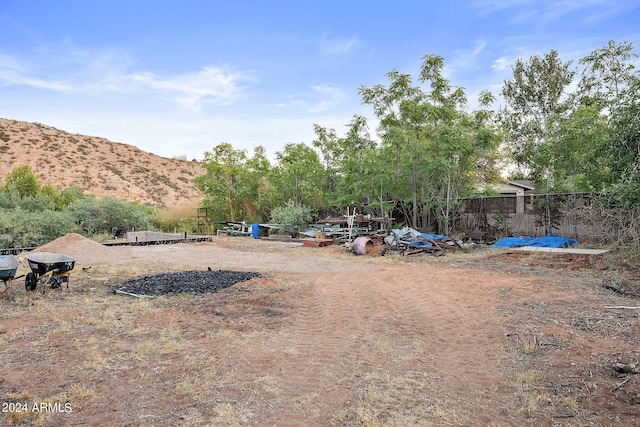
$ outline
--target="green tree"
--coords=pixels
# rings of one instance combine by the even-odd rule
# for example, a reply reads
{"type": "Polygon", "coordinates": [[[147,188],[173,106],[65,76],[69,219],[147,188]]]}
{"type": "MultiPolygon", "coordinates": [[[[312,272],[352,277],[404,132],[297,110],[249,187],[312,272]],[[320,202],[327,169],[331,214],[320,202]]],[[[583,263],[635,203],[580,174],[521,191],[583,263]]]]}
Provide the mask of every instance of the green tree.
{"type": "Polygon", "coordinates": [[[533,56],[527,61],[518,59],[512,69],[513,77],[509,80],[505,81],[501,93],[507,105],[501,112],[502,120],[507,130],[507,143],[517,165],[524,168],[527,174],[539,184],[544,183],[549,190],[554,186],[553,177],[554,159],[548,155],[550,151],[547,145],[558,117],[564,115],[571,109],[573,100],[567,91],[577,72],[570,69],[572,61],[563,62],[555,49],[542,56],[533,56]]]}
{"type": "Polygon", "coordinates": [[[122,236],[129,231],[154,229],[154,212],[148,207],[135,202],[128,202],[112,197],[106,197],[99,200],[93,196],[87,196],[71,203],[64,211],[70,214],[81,233],[88,235],[108,234],[118,237],[122,236]]]}
{"type": "Polygon", "coordinates": [[[56,210],[62,210],[75,201],[81,199],[86,196],[84,194],[84,189],[78,186],[72,186],[61,190],[55,202],[55,206],[56,210]]]}
{"type": "Polygon", "coordinates": [[[55,199],[49,195],[45,194],[36,193],[36,194],[27,196],[17,199],[15,205],[17,209],[21,209],[26,211],[35,212],[55,210],[55,199]]]}
{"type": "Polygon", "coordinates": [[[246,220],[253,222],[258,222],[268,218],[272,204],[268,193],[269,183],[268,179],[271,168],[271,165],[263,146],[257,146],[254,150],[253,156],[247,160],[245,164],[246,170],[246,176],[243,193],[243,209],[246,214],[246,220]]]}
{"type": "Polygon", "coordinates": [[[606,46],[595,50],[590,54],[580,59],[579,63],[585,66],[580,84],[580,95],[584,104],[596,103],[599,108],[616,104],[622,92],[632,86],[635,78],[633,60],[639,56],[634,53],[632,44],[628,42],[617,43],[611,39],[606,46]]]}
{"type": "Polygon", "coordinates": [[[205,152],[204,165],[206,171],[205,175],[200,176],[195,179],[195,185],[208,197],[203,204],[209,210],[211,217],[217,220],[225,220],[238,221],[242,219],[242,199],[243,195],[241,189],[242,181],[245,176],[245,163],[247,159],[246,150],[236,150],[230,143],[221,143],[209,151],[205,152]]]}
{"type": "Polygon", "coordinates": [[[313,140],[312,144],[320,153],[323,164],[323,168],[324,178],[323,176],[324,185],[323,192],[330,197],[336,192],[337,184],[339,179],[338,175],[338,171],[343,155],[343,146],[334,129],[328,129],[314,123],[314,131],[317,137],[313,140]]]}
{"type": "Polygon", "coordinates": [[[611,130],[613,134],[607,145],[612,173],[611,184],[605,189],[611,205],[625,207],[640,207],[640,78],[636,78],[629,88],[622,91],[618,104],[612,107],[611,130]]]}
{"type": "Polygon", "coordinates": [[[41,186],[40,181],[29,165],[20,165],[15,167],[6,175],[4,189],[10,192],[15,192],[20,197],[33,196],[37,194],[41,186]]]}
{"type": "Polygon", "coordinates": [[[418,221],[419,210],[418,205],[418,183],[422,181],[421,170],[424,163],[420,162],[421,155],[420,151],[426,117],[425,95],[419,87],[414,86],[412,76],[393,70],[386,75],[390,83],[386,86],[379,84],[369,88],[365,87],[359,88],[363,103],[371,105],[375,115],[380,121],[379,133],[381,137],[383,150],[388,151],[393,163],[394,170],[387,190],[392,198],[398,201],[400,209],[403,213],[406,221],[414,228],[419,228],[418,221]]]}
{"type": "Polygon", "coordinates": [[[98,206],[103,228],[99,229],[104,233],[109,233],[119,237],[123,236],[127,231],[142,230],[148,230],[152,228],[153,218],[153,213],[151,209],[138,203],[125,201],[112,197],[105,197],[98,202],[98,206]]]}
{"type": "Polygon", "coordinates": [[[277,164],[272,168],[269,179],[270,191],[274,201],[274,206],[281,206],[290,201],[296,206],[305,205],[315,207],[325,206],[326,202],[324,193],[325,185],[324,179],[325,175],[318,154],[314,149],[303,143],[290,143],[285,145],[283,150],[276,153],[277,164]]]}
{"type": "Polygon", "coordinates": [[[74,221],[73,215],[68,212],[63,212],[51,210],[30,211],[17,208],[10,210],[0,209],[0,247],[6,248],[15,247],[35,247],[46,243],[59,237],[64,234],[79,231],[78,227],[74,221]]]}
{"type": "Polygon", "coordinates": [[[607,136],[596,135],[593,147],[597,160],[591,160],[602,170],[606,172],[595,176],[596,189],[602,190],[608,204],[612,206],[633,207],[640,204],[640,121],[640,77],[634,65],[638,57],[630,43],[609,41],[607,45],[594,51],[579,61],[585,66],[581,83],[581,99],[584,104],[593,105],[598,112],[601,119],[593,123],[607,122],[607,136]]]}
{"type": "Polygon", "coordinates": [[[558,191],[585,192],[600,191],[611,178],[611,169],[606,156],[600,151],[610,138],[610,131],[606,119],[594,105],[583,105],[569,115],[557,117],[555,125],[549,137],[548,144],[542,148],[540,158],[544,159],[545,164],[553,162],[553,175],[554,189],[558,191]]]}
{"type": "Polygon", "coordinates": [[[263,146],[255,147],[253,157],[248,158],[245,150],[234,149],[232,145],[227,143],[221,143],[210,152],[205,153],[204,167],[207,173],[195,179],[195,185],[208,197],[202,202],[202,207],[207,208],[210,216],[213,220],[250,221],[259,221],[267,217],[271,205],[271,201],[268,193],[269,182],[268,177],[271,167],[263,146]]]}
{"type": "Polygon", "coordinates": [[[444,59],[436,55],[424,55],[418,82],[428,86],[427,90],[415,85],[410,75],[393,71],[387,74],[388,86],[376,85],[370,88],[362,87],[360,91],[364,103],[371,105],[380,123],[378,131],[382,141],[380,149],[387,161],[387,166],[379,162],[377,166],[388,172],[388,179],[379,181],[381,185],[385,185],[390,199],[395,201],[397,208],[403,213],[405,221],[414,228],[431,229],[434,219],[440,232],[448,233],[451,218],[460,195],[469,191],[482,165],[485,169],[493,162],[485,161],[483,165],[480,159],[494,156],[498,139],[497,133],[491,124],[492,112],[487,108],[494,98],[486,92],[482,93],[483,110],[472,114],[465,113],[466,97],[463,89],[453,87],[443,75],[444,59]]]}
{"type": "Polygon", "coordinates": [[[391,211],[396,204],[389,202],[388,191],[392,176],[391,169],[387,160],[383,157],[382,152],[370,136],[365,118],[361,116],[354,116],[348,126],[348,131],[346,137],[338,139],[341,152],[341,160],[338,170],[339,179],[337,183],[337,190],[331,199],[332,205],[345,206],[355,205],[360,207],[364,212],[381,216],[391,211]]]}
{"type": "Polygon", "coordinates": [[[326,192],[328,205],[332,207],[357,206],[364,212],[376,215],[383,215],[391,210],[395,204],[387,199],[388,176],[389,178],[387,162],[382,157],[377,145],[370,137],[366,119],[356,114],[349,123],[346,136],[338,137],[335,129],[327,129],[315,124],[315,132],[318,137],[314,142],[314,146],[320,149],[324,163],[327,180],[326,192]]]}

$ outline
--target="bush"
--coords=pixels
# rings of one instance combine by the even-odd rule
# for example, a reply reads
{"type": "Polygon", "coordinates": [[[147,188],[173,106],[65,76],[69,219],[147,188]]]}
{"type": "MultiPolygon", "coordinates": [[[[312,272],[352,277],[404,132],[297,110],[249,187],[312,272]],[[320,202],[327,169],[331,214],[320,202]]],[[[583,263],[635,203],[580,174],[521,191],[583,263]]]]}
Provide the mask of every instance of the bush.
{"type": "Polygon", "coordinates": [[[85,197],[74,202],[69,205],[68,210],[85,235],[91,235],[108,233],[117,237],[124,235],[127,231],[138,230],[148,230],[153,228],[153,211],[149,208],[136,203],[123,201],[115,198],[109,197],[99,200],[94,197],[85,197]]]}
{"type": "Polygon", "coordinates": [[[39,212],[33,212],[17,209],[10,212],[5,212],[0,217],[2,224],[4,234],[8,237],[7,241],[11,247],[32,247],[39,246],[53,240],[67,233],[78,232],[78,228],[74,221],[73,217],[67,212],[59,212],[51,210],[46,210],[39,212]]]}
{"type": "Polygon", "coordinates": [[[275,207],[271,213],[271,222],[282,226],[282,231],[288,234],[297,235],[301,229],[305,228],[313,219],[312,209],[305,206],[296,206],[292,201],[288,201],[286,206],[275,207]]]}
{"type": "Polygon", "coordinates": [[[71,232],[81,233],[86,236],[103,235],[122,236],[125,232],[133,230],[153,230],[154,214],[151,208],[139,204],[108,197],[98,201],[94,196],[85,196],[82,189],[78,187],[71,187],[63,190],[48,184],[41,186],[39,180],[28,165],[16,166],[7,176],[5,185],[0,187],[0,247],[27,247],[38,246],[71,232]]]}

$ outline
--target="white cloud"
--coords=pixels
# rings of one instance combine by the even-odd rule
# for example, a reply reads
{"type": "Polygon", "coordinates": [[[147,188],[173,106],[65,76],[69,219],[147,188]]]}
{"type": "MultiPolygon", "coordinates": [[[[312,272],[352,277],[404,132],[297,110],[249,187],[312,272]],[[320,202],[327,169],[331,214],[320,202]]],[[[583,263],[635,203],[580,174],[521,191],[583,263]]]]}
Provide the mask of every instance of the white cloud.
{"type": "Polygon", "coordinates": [[[68,82],[60,81],[39,79],[26,76],[12,70],[4,69],[0,69],[0,80],[4,86],[12,86],[21,85],[60,92],[69,93],[73,92],[75,88],[74,85],[68,82]]]}
{"type": "Polygon", "coordinates": [[[550,0],[543,2],[528,0],[478,0],[473,4],[479,15],[485,16],[506,11],[511,12],[510,21],[517,24],[527,23],[542,26],[565,19],[567,15],[572,15],[572,20],[579,19],[586,24],[592,25],[602,20],[625,13],[625,11],[636,7],[635,2],[629,1],[595,0],[550,0]]]}
{"type": "Polygon", "coordinates": [[[485,42],[478,41],[475,48],[471,54],[472,57],[477,57],[481,52],[485,50],[486,44],[485,42]]]}
{"type": "Polygon", "coordinates": [[[245,73],[230,70],[225,67],[208,66],[197,72],[174,76],[160,77],[149,72],[135,73],[126,77],[141,88],[147,88],[164,96],[169,97],[184,107],[197,111],[201,109],[204,104],[228,105],[242,95],[242,82],[256,81],[245,73]]]}
{"type": "Polygon", "coordinates": [[[0,53],[0,70],[7,72],[9,71],[20,72],[24,71],[24,67],[21,63],[11,56],[0,53]]]}
{"type": "Polygon", "coordinates": [[[342,55],[347,54],[353,51],[363,44],[361,40],[354,36],[350,38],[346,39],[329,39],[328,35],[324,34],[321,39],[320,44],[321,49],[324,54],[338,55],[342,55]]]}
{"type": "Polygon", "coordinates": [[[310,113],[317,113],[325,111],[334,106],[339,104],[346,99],[347,95],[340,89],[332,85],[324,84],[324,85],[311,86],[312,93],[298,94],[290,97],[292,104],[303,108],[310,113]]]}
{"type": "Polygon", "coordinates": [[[5,86],[9,86],[22,85],[64,92],[69,91],[72,89],[71,85],[62,81],[50,80],[41,79],[29,76],[28,68],[18,60],[8,55],[0,54],[0,83],[5,86]]]}
{"type": "Polygon", "coordinates": [[[509,69],[514,63],[515,65],[515,60],[516,59],[503,56],[493,61],[491,68],[495,71],[503,71],[509,69]]]}
{"type": "Polygon", "coordinates": [[[198,111],[206,104],[221,105],[228,105],[242,95],[244,83],[256,81],[249,73],[233,70],[226,66],[207,66],[198,71],[183,74],[159,76],[149,71],[131,72],[127,70],[133,61],[116,52],[104,52],[93,55],[73,49],[68,55],[60,56],[67,59],[56,62],[50,62],[45,58],[40,58],[36,65],[27,64],[7,55],[0,54],[0,84],[7,86],[26,86],[69,94],[95,95],[110,92],[115,92],[131,94],[151,91],[162,98],[170,100],[185,108],[198,111]],[[65,78],[53,77],[64,73],[65,78]]]}
{"type": "Polygon", "coordinates": [[[459,72],[463,73],[470,69],[475,67],[477,58],[485,49],[487,45],[484,41],[477,40],[474,44],[473,50],[465,49],[454,50],[449,58],[445,58],[445,75],[452,75],[459,72]]]}
{"type": "Polygon", "coordinates": [[[535,0],[477,0],[474,5],[476,9],[480,15],[487,15],[507,9],[517,7],[519,7],[524,4],[530,3],[535,4],[535,0]]]}

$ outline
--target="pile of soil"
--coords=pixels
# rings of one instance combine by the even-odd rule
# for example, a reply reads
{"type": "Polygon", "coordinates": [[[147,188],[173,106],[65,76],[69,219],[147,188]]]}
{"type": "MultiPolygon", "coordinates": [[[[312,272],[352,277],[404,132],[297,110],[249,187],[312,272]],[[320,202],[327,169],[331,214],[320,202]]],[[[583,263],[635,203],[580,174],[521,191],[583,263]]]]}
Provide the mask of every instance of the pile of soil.
{"type": "Polygon", "coordinates": [[[182,293],[200,294],[209,293],[214,293],[234,285],[238,283],[247,281],[254,278],[261,277],[261,273],[224,270],[193,271],[160,274],[129,280],[113,289],[115,291],[120,291],[142,295],[154,296],[155,295],[174,295],[182,293]]]}
{"type": "Polygon", "coordinates": [[[49,252],[63,254],[75,258],[78,263],[82,265],[106,262],[112,257],[112,248],[106,246],[75,233],[69,233],[44,245],[32,251],[35,252],[49,252]]]}

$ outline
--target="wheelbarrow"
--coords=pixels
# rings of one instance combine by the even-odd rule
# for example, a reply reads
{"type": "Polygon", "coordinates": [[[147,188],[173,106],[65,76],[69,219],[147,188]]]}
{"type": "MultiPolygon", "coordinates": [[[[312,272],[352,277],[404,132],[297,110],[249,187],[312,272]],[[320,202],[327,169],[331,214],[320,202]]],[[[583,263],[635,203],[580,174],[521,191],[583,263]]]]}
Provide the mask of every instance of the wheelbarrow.
{"type": "Polygon", "coordinates": [[[75,259],[69,256],[61,254],[48,252],[36,252],[25,255],[28,262],[31,272],[27,273],[25,279],[25,287],[27,291],[34,291],[37,287],[38,283],[41,283],[41,291],[44,295],[46,286],[48,283],[53,289],[60,288],[64,283],[68,289],[69,275],[75,271],[83,271],[89,268],[75,268],[75,259]]]}
{"type": "Polygon", "coordinates": [[[13,280],[24,276],[15,276],[19,263],[17,259],[12,255],[0,255],[0,278],[4,283],[4,288],[3,293],[5,293],[10,301],[14,298],[12,283],[13,280]]]}

